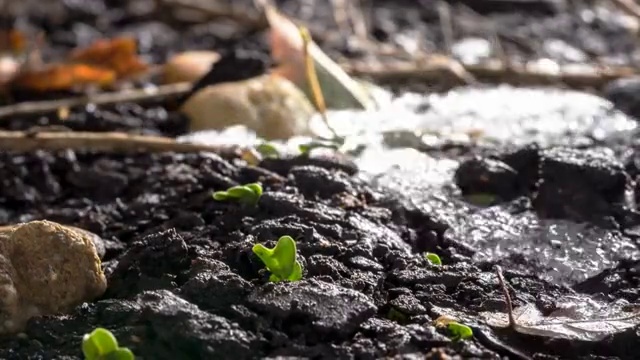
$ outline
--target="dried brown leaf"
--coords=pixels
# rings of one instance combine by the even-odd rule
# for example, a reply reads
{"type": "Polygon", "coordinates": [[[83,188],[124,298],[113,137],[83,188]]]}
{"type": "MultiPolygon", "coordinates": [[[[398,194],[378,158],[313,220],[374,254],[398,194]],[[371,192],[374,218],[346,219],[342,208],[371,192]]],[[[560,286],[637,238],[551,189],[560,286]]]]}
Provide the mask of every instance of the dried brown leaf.
{"type": "Polygon", "coordinates": [[[147,70],[150,67],[137,55],[137,46],[135,38],[121,37],[119,38],[98,40],[87,48],[78,49],[72,52],[69,58],[71,62],[78,63],[88,64],[107,69],[113,70],[119,78],[123,78],[141,73],[147,70]]]}
{"type": "Polygon", "coordinates": [[[116,74],[113,70],[98,68],[90,65],[80,64],[54,64],[38,69],[28,69],[20,72],[13,80],[13,85],[22,89],[41,92],[52,91],[61,91],[70,90],[76,87],[92,85],[103,87],[113,84],[116,80],[116,74]]]}

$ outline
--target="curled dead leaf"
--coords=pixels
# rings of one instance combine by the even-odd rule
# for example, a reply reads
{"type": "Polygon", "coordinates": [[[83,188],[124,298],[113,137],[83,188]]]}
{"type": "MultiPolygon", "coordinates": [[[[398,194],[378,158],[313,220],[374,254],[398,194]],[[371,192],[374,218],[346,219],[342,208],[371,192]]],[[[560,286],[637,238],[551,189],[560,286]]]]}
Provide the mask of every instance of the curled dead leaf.
{"type": "Polygon", "coordinates": [[[26,38],[24,34],[18,30],[14,29],[4,31],[0,31],[0,52],[10,52],[15,54],[25,52],[27,42],[26,38]]]}
{"type": "Polygon", "coordinates": [[[117,77],[115,72],[111,70],[98,68],[89,65],[81,64],[53,64],[40,69],[28,69],[20,72],[13,80],[13,84],[15,87],[27,90],[43,92],[50,91],[66,91],[77,87],[81,87],[91,85],[102,87],[108,86],[114,83],[117,77]]]}
{"type": "MultiPolygon", "coordinates": [[[[606,316],[594,316],[583,318],[580,311],[572,312],[562,309],[556,311],[545,317],[534,304],[527,304],[512,310],[515,322],[514,330],[520,333],[536,336],[558,338],[583,341],[600,341],[609,336],[640,325],[640,312],[636,309],[629,311],[623,307],[612,306],[604,311],[606,316]]],[[[505,328],[510,325],[506,313],[485,312],[480,314],[488,325],[499,328],[505,328]]]]}
{"type": "MultiPolygon", "coordinates": [[[[270,44],[272,57],[278,65],[272,72],[289,80],[302,89],[310,99],[314,96],[307,80],[305,61],[305,42],[301,36],[298,26],[290,19],[283,15],[273,6],[266,4],[264,9],[270,28],[270,44]]],[[[323,52],[318,45],[311,40],[308,45],[308,56],[312,59],[317,76],[327,107],[333,109],[370,109],[376,106],[375,102],[368,89],[359,82],[351,77],[336,63],[323,52]]]]}
{"type": "Polygon", "coordinates": [[[141,73],[147,70],[149,66],[143,61],[139,57],[137,53],[137,46],[135,38],[121,37],[119,38],[98,40],[87,48],[78,49],[73,51],[69,58],[70,62],[88,64],[114,71],[119,78],[127,77],[141,73]]]}

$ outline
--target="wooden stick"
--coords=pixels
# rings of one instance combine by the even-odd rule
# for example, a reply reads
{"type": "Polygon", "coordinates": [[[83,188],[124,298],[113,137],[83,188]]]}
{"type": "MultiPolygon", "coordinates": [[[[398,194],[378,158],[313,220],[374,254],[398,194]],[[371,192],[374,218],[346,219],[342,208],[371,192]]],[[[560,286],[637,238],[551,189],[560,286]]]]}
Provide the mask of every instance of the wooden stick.
{"type": "Polygon", "coordinates": [[[440,0],[437,4],[437,10],[439,17],[440,28],[443,38],[445,49],[446,55],[451,56],[452,54],[452,48],[454,40],[454,31],[452,19],[451,14],[451,10],[449,4],[444,1],[440,0]]]}
{"type": "MultiPolygon", "coordinates": [[[[514,65],[510,70],[499,64],[493,64],[463,65],[464,69],[476,78],[486,81],[503,83],[532,85],[553,84],[563,83],[571,87],[582,88],[594,87],[598,88],[603,86],[612,80],[637,74],[635,69],[628,67],[617,67],[606,69],[597,69],[581,71],[552,73],[530,69],[514,65]]],[[[412,62],[405,62],[375,66],[354,62],[341,65],[350,75],[367,77],[379,82],[416,80],[425,81],[441,80],[443,78],[452,78],[462,83],[466,82],[455,74],[454,68],[441,61],[428,61],[422,64],[416,64],[412,62]]]]}
{"type": "Polygon", "coordinates": [[[185,0],[165,0],[162,5],[166,5],[200,12],[210,17],[217,18],[228,18],[242,25],[258,30],[266,29],[268,26],[265,15],[260,13],[254,14],[246,12],[235,11],[231,6],[226,6],[222,4],[214,2],[201,2],[185,0]]]}
{"type": "Polygon", "coordinates": [[[126,90],[115,92],[100,93],[93,95],[56,100],[46,101],[31,101],[0,107],[0,119],[21,115],[39,114],[55,112],[59,109],[86,105],[88,104],[105,105],[128,101],[141,101],[172,96],[176,96],[187,93],[191,88],[193,84],[186,82],[166,85],[163,85],[153,89],[142,89],[126,90]]]}
{"type": "Polygon", "coordinates": [[[632,16],[638,19],[640,19],[640,5],[639,5],[632,0],[612,0],[612,1],[616,7],[617,7],[628,15],[632,16]]]}
{"type": "Polygon", "coordinates": [[[216,146],[177,142],[175,139],[161,136],[148,136],[136,135],[119,132],[41,132],[31,133],[27,131],[0,131],[0,151],[13,151],[26,152],[38,150],[49,150],[53,151],[69,149],[76,150],[90,150],[119,153],[128,153],[140,151],[157,152],[176,152],[180,153],[195,152],[214,152],[231,151],[234,146],[216,146]]]}

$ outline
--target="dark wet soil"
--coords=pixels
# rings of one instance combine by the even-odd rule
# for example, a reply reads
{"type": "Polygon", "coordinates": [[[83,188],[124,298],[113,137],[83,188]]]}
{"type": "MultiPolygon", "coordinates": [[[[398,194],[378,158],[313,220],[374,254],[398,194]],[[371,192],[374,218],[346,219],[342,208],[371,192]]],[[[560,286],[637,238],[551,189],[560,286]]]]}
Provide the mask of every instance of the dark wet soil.
{"type": "MultiPolygon", "coordinates": [[[[422,354],[433,352],[479,358],[513,357],[516,352],[551,358],[605,356],[633,359],[633,348],[613,346],[622,341],[638,346],[640,337],[628,331],[596,346],[575,343],[569,348],[554,346],[537,338],[495,333],[488,329],[476,328],[476,339],[455,344],[433,326],[436,306],[467,312],[503,311],[504,301],[490,264],[474,265],[464,239],[449,239],[441,235],[447,230],[427,213],[406,208],[351,176],[344,163],[300,158],[252,167],[229,155],[226,159],[214,154],[109,156],[68,151],[63,153],[3,154],[0,160],[2,223],[9,223],[44,218],[89,229],[103,237],[109,288],[101,300],[81,306],[69,315],[32,319],[23,337],[3,336],[0,356],[5,359],[78,357],[80,336],[98,325],[109,328],[139,355],[149,359],[255,358],[270,356],[296,356],[318,358],[377,358],[411,353],[422,354]],[[267,283],[261,262],[250,250],[255,242],[271,244],[281,235],[290,235],[298,241],[300,258],[305,270],[304,280],[290,284],[267,283]],[[256,208],[212,201],[211,192],[255,180],[264,184],[265,192],[256,208]],[[439,253],[446,265],[440,268],[429,265],[419,253],[425,251],[439,253]]],[[[575,290],[541,280],[529,272],[506,270],[506,277],[513,287],[514,303],[532,302],[552,309],[560,297],[572,294],[575,290]]],[[[637,264],[624,264],[577,286],[580,291],[639,301],[637,264]]],[[[615,202],[615,196],[607,195],[603,201],[615,202]]]]}
{"type": "MultiPolygon", "coordinates": [[[[548,314],[561,305],[558,299],[579,293],[597,295],[609,301],[622,298],[632,303],[640,302],[640,266],[628,260],[572,286],[538,277],[539,265],[527,257],[478,262],[466,237],[452,236],[446,213],[432,211],[442,205],[418,207],[361,179],[355,165],[343,159],[304,157],[266,160],[257,166],[249,166],[235,154],[145,154],[123,155],[68,151],[56,153],[41,151],[27,154],[0,153],[0,224],[46,219],[94,231],[103,239],[109,288],[102,298],[79,307],[70,314],[32,319],[22,336],[0,336],[0,359],[80,359],[80,337],[98,326],[111,329],[122,343],[144,359],[247,359],[282,356],[322,359],[435,358],[636,359],[640,341],[640,328],[631,329],[594,344],[544,339],[474,325],[474,339],[455,343],[432,324],[441,307],[474,315],[483,311],[503,311],[506,305],[492,266],[501,263],[516,306],[532,302],[548,314]],[[256,242],[272,245],[283,234],[296,238],[305,279],[291,284],[269,284],[261,262],[250,250],[256,242]],[[255,209],[213,200],[210,192],[258,180],[266,190],[255,209]],[[433,267],[420,255],[426,251],[440,254],[445,266],[433,267]]],[[[505,204],[512,214],[530,211],[540,218],[561,218],[614,230],[638,244],[640,216],[636,210],[636,179],[640,172],[634,142],[605,144],[616,151],[581,147],[567,148],[465,149],[453,183],[464,195],[489,194],[492,202],[505,204]]],[[[35,11],[29,23],[47,30],[53,47],[44,53],[52,57],[102,36],[132,30],[140,40],[143,54],[158,63],[182,49],[214,49],[237,55],[239,50],[267,54],[262,32],[214,22],[195,25],[165,13],[159,18],[149,2],[87,0],[61,2],[68,15],[53,16],[35,11]]],[[[584,61],[625,61],[623,54],[636,48],[632,36],[604,15],[574,17],[575,11],[587,11],[590,2],[539,0],[457,1],[496,21],[499,29],[513,29],[512,35],[502,34],[506,51],[516,59],[543,56],[568,61],[544,52],[544,40],[558,37],[586,54],[584,61]]],[[[64,122],[53,115],[0,119],[2,129],[26,129],[34,125],[63,125],[72,130],[118,131],[175,136],[185,133],[188,121],[174,110],[178,98],[145,103],[75,109],[64,122]]],[[[415,31],[422,35],[426,49],[440,49],[444,46],[433,1],[373,1],[375,23],[371,35],[379,41],[397,41],[398,36],[415,31]]],[[[365,57],[370,54],[327,36],[318,40],[334,56],[365,57]]],[[[487,32],[462,14],[456,39],[487,32]]],[[[317,5],[310,29],[319,34],[331,15],[326,5],[317,5]]],[[[281,1],[284,11],[303,15],[309,10],[295,1],[281,1]]],[[[450,149],[429,149],[430,153],[451,155],[450,149]]]]}

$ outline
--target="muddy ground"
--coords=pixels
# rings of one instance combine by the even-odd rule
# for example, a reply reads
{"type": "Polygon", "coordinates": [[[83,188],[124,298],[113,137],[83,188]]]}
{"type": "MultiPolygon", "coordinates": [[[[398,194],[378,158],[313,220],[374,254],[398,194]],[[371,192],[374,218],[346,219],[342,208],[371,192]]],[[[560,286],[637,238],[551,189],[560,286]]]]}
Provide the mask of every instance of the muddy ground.
{"type": "MultiPolygon", "coordinates": [[[[0,359],[80,359],[80,337],[98,326],[111,329],[120,341],[143,359],[237,359],[296,357],[320,359],[433,358],[637,359],[640,346],[639,325],[595,342],[556,339],[491,328],[478,321],[480,312],[505,310],[505,301],[493,268],[501,264],[515,305],[534,304],[546,315],[566,305],[569,298],[608,304],[622,301],[640,303],[639,214],[635,179],[640,173],[634,114],[634,97],[623,90],[618,104],[629,116],[595,100],[568,96],[557,108],[524,112],[525,105],[486,115],[489,123],[514,120],[516,136],[476,146],[467,143],[443,142],[384,152],[400,167],[364,172],[365,156],[353,160],[342,156],[287,156],[250,166],[235,153],[117,155],[87,151],[0,153],[0,224],[46,219],[77,226],[98,234],[103,240],[108,289],[102,299],[80,306],[70,314],[32,319],[23,334],[0,337],[0,359]],[[257,241],[271,245],[283,234],[296,238],[305,278],[297,283],[269,283],[261,262],[250,250],[257,241]],[[211,192],[254,181],[260,181],[266,190],[256,209],[211,200],[211,192]],[[474,339],[454,343],[432,320],[445,313],[459,314],[474,330],[474,339]],[[444,267],[431,266],[421,254],[428,251],[441,255],[444,267]],[[544,119],[565,120],[571,124],[554,133],[544,119]],[[543,137],[530,136],[529,127],[538,128],[543,137]],[[470,197],[482,193],[480,205],[470,197]]],[[[262,32],[215,22],[193,24],[154,9],[152,1],[85,0],[43,4],[22,22],[46,30],[51,46],[44,54],[53,57],[105,35],[132,32],[140,39],[142,54],[158,64],[179,50],[204,48],[225,51],[240,48],[268,54],[262,32]],[[66,8],[60,16],[46,6],[66,8]]],[[[515,60],[549,57],[560,62],[630,64],[638,50],[633,37],[613,14],[604,10],[588,13],[589,2],[540,0],[508,1],[461,1],[498,25],[506,52],[515,60]]],[[[175,111],[175,99],[150,103],[74,109],[63,123],[55,115],[19,116],[0,121],[2,129],[22,130],[37,125],[65,125],[69,130],[118,131],[176,136],[186,133],[187,119],[175,111]]],[[[379,1],[374,1],[372,38],[384,42],[418,34],[426,51],[443,50],[444,45],[433,1],[379,1]]],[[[331,23],[329,7],[323,2],[310,12],[295,1],[280,1],[283,11],[303,17],[311,12],[310,29],[319,33],[331,23]]],[[[372,55],[329,36],[318,41],[333,57],[366,57],[372,55]]],[[[537,96],[545,104],[544,95],[507,89],[471,91],[503,99],[498,106],[537,96]]],[[[472,35],[489,37],[476,16],[461,16],[456,39],[472,35]]],[[[482,103],[475,95],[465,99],[463,91],[443,98],[445,111],[449,97],[461,96],[460,102],[472,107],[482,103]]],[[[43,95],[19,94],[16,99],[40,99],[43,95]]],[[[447,119],[464,117],[452,110],[447,119]]]]}

